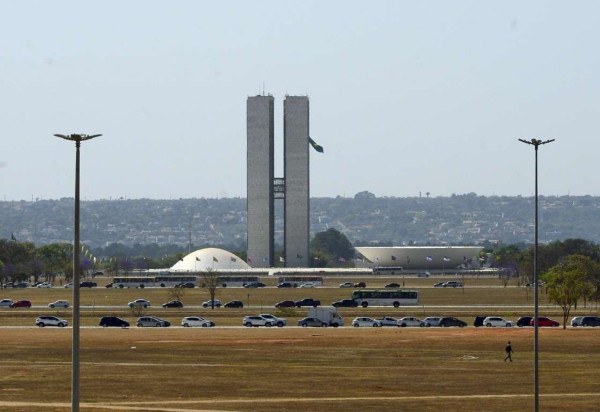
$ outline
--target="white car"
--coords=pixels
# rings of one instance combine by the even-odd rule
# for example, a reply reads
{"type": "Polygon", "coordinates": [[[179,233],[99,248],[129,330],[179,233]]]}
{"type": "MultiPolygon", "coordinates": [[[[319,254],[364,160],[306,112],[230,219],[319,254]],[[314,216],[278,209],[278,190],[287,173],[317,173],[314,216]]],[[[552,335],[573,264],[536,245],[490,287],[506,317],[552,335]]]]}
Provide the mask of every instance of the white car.
{"type": "Polygon", "coordinates": [[[435,326],[433,327],[439,326],[439,325],[441,318],[442,317],[427,317],[423,319],[423,324],[424,322],[425,327],[430,327],[435,326]]]}
{"type": "Polygon", "coordinates": [[[245,316],[242,321],[242,324],[247,327],[255,327],[264,326],[269,327],[273,326],[273,324],[271,320],[266,319],[261,316],[245,316]]]}
{"type": "Polygon", "coordinates": [[[483,321],[483,325],[487,327],[512,327],[514,326],[514,322],[505,319],[500,317],[486,317],[483,321]]]}
{"type": "Polygon", "coordinates": [[[68,325],[68,321],[54,316],[41,316],[37,318],[35,322],[36,326],[42,327],[49,326],[53,326],[64,327],[68,325]]]}
{"type": "Polygon", "coordinates": [[[73,282],[70,282],[66,284],[65,283],[64,288],[73,288],[74,286],[73,282]]]}
{"type": "Polygon", "coordinates": [[[274,315],[268,314],[261,314],[257,315],[271,322],[271,325],[281,327],[285,326],[287,324],[287,320],[288,319],[275,317],[274,315]]]}
{"type": "Polygon", "coordinates": [[[182,327],[211,327],[215,326],[215,323],[209,320],[202,317],[199,317],[192,316],[188,317],[184,317],[181,322],[182,327]]]}
{"type": "Polygon", "coordinates": [[[64,300],[57,300],[57,301],[49,303],[48,306],[48,307],[53,308],[67,308],[71,305],[70,304],[68,301],[64,300]]]}
{"type": "Polygon", "coordinates": [[[311,282],[307,283],[304,283],[299,286],[301,288],[314,288],[317,286],[313,283],[309,283],[311,282]]]}
{"type": "Polygon", "coordinates": [[[413,317],[404,317],[398,320],[398,325],[401,327],[424,327],[425,323],[421,320],[417,318],[413,317]]]}
{"type": "Polygon", "coordinates": [[[354,288],[354,283],[352,282],[346,282],[341,284],[338,286],[341,288],[354,288]]]}
{"type": "Polygon", "coordinates": [[[51,288],[53,287],[52,283],[48,282],[42,282],[35,287],[40,288],[51,288]]]}
{"type": "Polygon", "coordinates": [[[220,300],[214,299],[216,300],[212,301],[210,300],[202,303],[202,307],[206,308],[213,307],[213,303],[214,303],[214,307],[218,307],[217,308],[221,307],[222,304],[220,300]]]}
{"type": "Polygon", "coordinates": [[[382,326],[380,321],[367,317],[358,317],[352,320],[352,326],[357,327],[380,327],[382,326]]]}
{"type": "Polygon", "coordinates": [[[0,301],[0,307],[10,307],[14,302],[13,300],[9,299],[3,299],[1,300],[0,301]]]}
{"type": "Polygon", "coordinates": [[[583,320],[584,316],[575,316],[577,317],[573,317],[571,321],[571,325],[572,327],[576,327],[581,326],[582,318],[583,320]]]}
{"type": "Polygon", "coordinates": [[[132,308],[137,307],[141,307],[146,308],[152,305],[150,303],[148,300],[144,299],[137,299],[128,303],[128,307],[132,308]]]}
{"type": "Polygon", "coordinates": [[[387,316],[377,320],[381,323],[381,326],[388,326],[395,327],[399,326],[398,320],[395,318],[387,316]]]}

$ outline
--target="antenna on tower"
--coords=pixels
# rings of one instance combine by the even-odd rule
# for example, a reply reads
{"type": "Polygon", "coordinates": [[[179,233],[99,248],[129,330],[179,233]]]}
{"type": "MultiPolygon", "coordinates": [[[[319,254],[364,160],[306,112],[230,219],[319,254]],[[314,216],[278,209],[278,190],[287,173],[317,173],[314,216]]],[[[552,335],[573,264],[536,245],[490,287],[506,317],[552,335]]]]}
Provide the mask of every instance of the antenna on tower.
{"type": "Polygon", "coordinates": [[[262,96],[265,96],[265,84],[263,81],[263,85],[262,96]]]}

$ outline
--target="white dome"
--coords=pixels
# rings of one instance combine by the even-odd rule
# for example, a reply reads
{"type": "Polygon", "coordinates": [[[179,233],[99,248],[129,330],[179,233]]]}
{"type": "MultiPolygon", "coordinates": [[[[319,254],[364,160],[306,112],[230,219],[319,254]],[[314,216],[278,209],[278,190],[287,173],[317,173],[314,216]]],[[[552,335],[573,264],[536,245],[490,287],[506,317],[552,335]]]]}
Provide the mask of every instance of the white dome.
{"type": "Polygon", "coordinates": [[[237,256],[230,252],[219,248],[206,248],[204,249],[197,250],[187,255],[170,268],[171,271],[203,271],[207,269],[221,270],[240,269],[250,269],[250,267],[247,263],[237,256]]]}

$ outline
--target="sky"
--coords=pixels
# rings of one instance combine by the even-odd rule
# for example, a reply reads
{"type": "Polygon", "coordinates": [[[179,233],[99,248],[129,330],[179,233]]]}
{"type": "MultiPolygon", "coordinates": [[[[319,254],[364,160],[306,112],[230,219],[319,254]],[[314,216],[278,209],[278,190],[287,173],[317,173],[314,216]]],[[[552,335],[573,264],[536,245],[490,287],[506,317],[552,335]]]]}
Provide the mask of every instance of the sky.
{"type": "Polygon", "coordinates": [[[175,1],[112,1],[94,2],[52,1],[3,2],[0,6],[0,200],[55,199],[74,196],[75,144],[52,136],[56,133],[103,134],[81,145],[81,199],[150,198],[157,199],[246,197],[246,97],[266,93],[275,96],[276,177],[283,176],[283,101],[286,95],[308,95],[310,100],[310,136],[326,149],[324,155],[311,150],[311,197],[351,197],[365,189],[379,196],[445,196],[474,192],[480,195],[531,196],[534,192],[534,149],[516,139],[557,139],[538,150],[539,193],[543,195],[600,195],[598,172],[600,101],[600,3],[593,1],[450,1],[175,1]]]}

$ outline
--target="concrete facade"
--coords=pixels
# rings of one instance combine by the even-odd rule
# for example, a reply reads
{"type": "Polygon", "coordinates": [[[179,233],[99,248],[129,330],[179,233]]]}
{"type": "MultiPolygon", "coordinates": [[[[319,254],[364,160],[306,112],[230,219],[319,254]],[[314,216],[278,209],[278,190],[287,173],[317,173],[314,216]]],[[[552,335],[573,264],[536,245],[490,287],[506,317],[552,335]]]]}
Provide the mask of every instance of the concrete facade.
{"type": "Polygon", "coordinates": [[[253,267],[272,267],[274,263],[274,201],[273,190],[274,168],[274,98],[270,96],[255,96],[247,98],[247,235],[247,249],[248,263],[253,267]]]}
{"type": "Polygon", "coordinates": [[[309,267],[309,202],[310,198],[309,185],[309,102],[307,96],[286,96],[284,103],[284,167],[285,183],[284,218],[284,243],[286,267],[309,267]]]}

